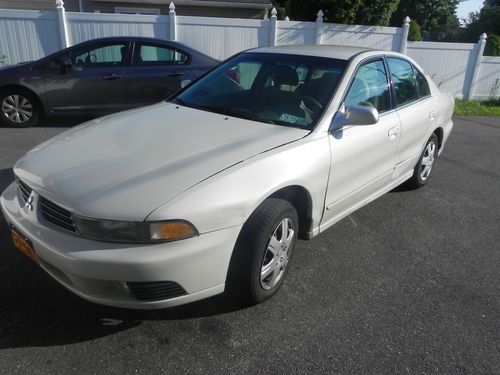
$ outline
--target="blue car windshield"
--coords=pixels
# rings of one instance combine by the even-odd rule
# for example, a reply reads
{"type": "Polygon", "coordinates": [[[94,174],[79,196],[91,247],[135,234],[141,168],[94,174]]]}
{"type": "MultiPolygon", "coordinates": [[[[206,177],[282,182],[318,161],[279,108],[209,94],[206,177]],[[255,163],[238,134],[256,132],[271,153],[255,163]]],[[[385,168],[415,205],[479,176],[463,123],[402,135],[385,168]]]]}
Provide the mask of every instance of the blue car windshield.
{"type": "Polygon", "coordinates": [[[170,100],[180,105],[246,119],[272,124],[312,129],[316,124],[327,107],[347,64],[345,60],[300,55],[247,52],[240,54],[226,62],[191,85],[170,100]]]}

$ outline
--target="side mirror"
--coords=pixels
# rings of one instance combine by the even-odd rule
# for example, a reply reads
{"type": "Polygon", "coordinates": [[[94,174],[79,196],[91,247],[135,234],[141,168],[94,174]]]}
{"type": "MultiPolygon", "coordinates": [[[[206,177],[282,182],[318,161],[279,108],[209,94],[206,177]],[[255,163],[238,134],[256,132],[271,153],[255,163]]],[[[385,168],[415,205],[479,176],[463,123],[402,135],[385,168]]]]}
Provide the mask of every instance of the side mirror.
{"type": "Polygon", "coordinates": [[[374,108],[369,106],[364,106],[356,105],[348,108],[345,113],[346,120],[348,121],[350,125],[372,125],[377,123],[379,119],[379,115],[378,110],[374,108]]]}
{"type": "Polygon", "coordinates": [[[337,113],[333,122],[333,127],[337,128],[341,126],[357,126],[372,125],[377,123],[379,119],[379,114],[376,108],[368,106],[354,105],[347,108],[342,103],[341,107],[337,113]]]}
{"type": "Polygon", "coordinates": [[[184,80],[182,81],[181,82],[180,87],[183,88],[190,84],[193,81],[189,80],[184,80]]]}
{"type": "Polygon", "coordinates": [[[67,58],[66,58],[62,61],[61,66],[61,74],[64,74],[72,70],[73,66],[71,59],[67,58]]]}

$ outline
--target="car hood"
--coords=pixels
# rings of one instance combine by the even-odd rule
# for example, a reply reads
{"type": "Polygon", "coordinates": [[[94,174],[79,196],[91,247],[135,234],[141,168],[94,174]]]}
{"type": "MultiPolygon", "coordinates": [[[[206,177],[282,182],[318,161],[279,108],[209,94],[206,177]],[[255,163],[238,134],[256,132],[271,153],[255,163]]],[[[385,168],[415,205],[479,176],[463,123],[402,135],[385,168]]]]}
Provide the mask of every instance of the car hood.
{"type": "Polygon", "coordinates": [[[75,213],[94,218],[132,220],[143,220],[153,210],[197,183],[231,166],[255,155],[298,139],[308,134],[306,130],[276,126],[165,103],[159,104],[98,119],[64,132],[33,149],[17,162],[14,168],[15,174],[43,196],[75,213]]]}

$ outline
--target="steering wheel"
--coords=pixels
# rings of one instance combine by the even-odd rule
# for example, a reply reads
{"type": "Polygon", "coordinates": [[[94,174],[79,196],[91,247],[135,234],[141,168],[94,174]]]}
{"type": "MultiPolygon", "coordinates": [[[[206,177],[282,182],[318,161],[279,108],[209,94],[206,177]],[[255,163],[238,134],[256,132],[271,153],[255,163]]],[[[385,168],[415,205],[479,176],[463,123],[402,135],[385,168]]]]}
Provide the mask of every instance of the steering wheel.
{"type": "Polygon", "coordinates": [[[308,111],[310,114],[320,112],[323,108],[323,107],[317,100],[312,97],[305,95],[299,95],[299,97],[301,101],[301,107],[305,107],[303,108],[308,111]]]}

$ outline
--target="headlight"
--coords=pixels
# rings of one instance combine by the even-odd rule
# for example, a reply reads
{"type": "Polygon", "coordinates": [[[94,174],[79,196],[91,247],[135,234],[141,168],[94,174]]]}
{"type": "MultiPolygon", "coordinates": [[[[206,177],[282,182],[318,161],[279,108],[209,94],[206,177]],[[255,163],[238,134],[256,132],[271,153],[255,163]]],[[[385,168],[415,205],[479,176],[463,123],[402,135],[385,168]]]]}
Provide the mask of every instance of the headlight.
{"type": "Polygon", "coordinates": [[[73,215],[74,222],[79,233],[83,236],[92,239],[110,242],[133,243],[151,243],[172,241],[189,238],[198,235],[198,233],[192,224],[183,220],[173,220],[153,222],[141,222],[125,221],[103,220],[92,219],[83,217],[77,215],[73,215]]]}

